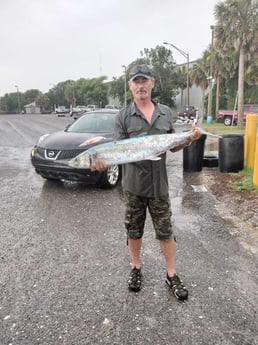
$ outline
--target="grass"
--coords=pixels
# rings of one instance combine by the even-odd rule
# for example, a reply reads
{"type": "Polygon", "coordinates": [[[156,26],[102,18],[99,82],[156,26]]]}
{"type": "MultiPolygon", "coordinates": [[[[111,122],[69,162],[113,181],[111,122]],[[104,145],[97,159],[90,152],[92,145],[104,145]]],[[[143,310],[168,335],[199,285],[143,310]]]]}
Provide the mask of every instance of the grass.
{"type": "Polygon", "coordinates": [[[244,169],[238,173],[234,174],[234,175],[239,177],[239,180],[234,182],[229,183],[229,186],[232,190],[237,191],[243,191],[252,192],[258,195],[258,186],[253,185],[253,171],[254,170],[245,168],[246,169],[244,169]]]}
{"type": "Polygon", "coordinates": [[[245,128],[240,128],[237,126],[236,125],[232,126],[225,126],[224,123],[214,122],[211,124],[203,123],[203,129],[207,131],[211,132],[215,134],[222,134],[220,135],[227,134],[244,134],[245,128]]]}
{"type": "MultiPolygon", "coordinates": [[[[245,168],[246,169],[244,169],[238,173],[234,174],[234,175],[239,177],[238,181],[233,182],[229,183],[229,188],[230,188],[235,191],[246,191],[253,192],[258,195],[258,186],[253,185],[253,171],[254,170],[245,168]]],[[[245,128],[240,128],[237,126],[226,126],[222,123],[215,122],[211,124],[208,124],[204,123],[203,125],[203,129],[210,132],[221,135],[226,134],[243,134],[243,136],[245,132],[245,128]]]]}

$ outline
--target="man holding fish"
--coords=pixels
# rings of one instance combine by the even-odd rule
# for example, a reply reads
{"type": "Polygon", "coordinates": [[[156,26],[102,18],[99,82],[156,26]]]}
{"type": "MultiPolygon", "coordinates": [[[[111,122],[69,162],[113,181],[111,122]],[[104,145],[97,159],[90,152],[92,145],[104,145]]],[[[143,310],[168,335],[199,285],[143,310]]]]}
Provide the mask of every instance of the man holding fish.
{"type": "MultiPolygon", "coordinates": [[[[141,264],[140,255],[147,208],[150,214],[156,234],[156,238],[160,243],[160,247],[165,259],[167,273],[166,282],[178,300],[186,300],[188,297],[188,291],[179,277],[176,272],[176,245],[171,222],[171,218],[172,212],[170,203],[166,163],[166,152],[162,152],[159,156],[135,162],[123,164],[123,188],[125,204],[125,224],[132,267],[128,281],[128,286],[129,290],[137,292],[141,289],[142,281],[141,264]]],[[[118,113],[115,125],[115,134],[117,139],[134,138],[143,135],[159,135],[163,134],[174,133],[171,111],[169,107],[155,102],[151,99],[151,95],[155,82],[152,71],[147,65],[137,65],[132,68],[130,72],[128,85],[133,95],[134,101],[118,113]]],[[[201,130],[193,125],[190,134],[177,145],[170,149],[173,153],[188,145],[193,141],[199,139],[202,134],[201,130]]],[[[95,161],[91,168],[93,170],[103,170],[107,168],[106,162],[100,159],[95,161]]]]}

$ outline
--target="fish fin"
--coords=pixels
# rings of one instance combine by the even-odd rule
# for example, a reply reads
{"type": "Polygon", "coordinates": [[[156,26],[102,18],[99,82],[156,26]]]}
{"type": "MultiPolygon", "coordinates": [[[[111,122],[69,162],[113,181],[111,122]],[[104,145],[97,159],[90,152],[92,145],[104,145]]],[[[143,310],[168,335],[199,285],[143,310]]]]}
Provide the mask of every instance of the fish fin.
{"type": "Polygon", "coordinates": [[[80,144],[79,146],[84,146],[94,144],[107,138],[100,136],[96,136],[98,137],[94,137],[90,139],[89,139],[86,141],[80,144]]]}
{"type": "Polygon", "coordinates": [[[148,160],[157,161],[161,160],[161,157],[157,156],[152,156],[148,158],[145,159],[148,160]]]}
{"type": "Polygon", "coordinates": [[[202,133],[203,134],[218,138],[223,138],[221,135],[215,134],[204,130],[200,128],[202,133]]]}

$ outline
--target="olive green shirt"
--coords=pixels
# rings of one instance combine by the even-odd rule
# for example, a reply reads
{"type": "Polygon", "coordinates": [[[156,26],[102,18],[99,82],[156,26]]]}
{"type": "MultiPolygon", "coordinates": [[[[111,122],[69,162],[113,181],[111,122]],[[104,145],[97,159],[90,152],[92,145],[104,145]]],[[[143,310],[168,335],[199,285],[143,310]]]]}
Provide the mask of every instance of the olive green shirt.
{"type": "MultiPolygon", "coordinates": [[[[156,161],[148,160],[132,163],[124,164],[122,171],[122,181],[123,189],[139,196],[148,197],[160,197],[168,194],[168,182],[166,164],[166,153],[160,155],[161,159],[156,161]]],[[[134,103],[132,103],[118,112],[115,124],[115,133],[116,139],[121,139],[140,136],[143,135],[151,135],[172,133],[174,132],[172,119],[172,114],[170,108],[164,105],[154,102],[155,108],[150,125],[144,116],[134,103]]]]}

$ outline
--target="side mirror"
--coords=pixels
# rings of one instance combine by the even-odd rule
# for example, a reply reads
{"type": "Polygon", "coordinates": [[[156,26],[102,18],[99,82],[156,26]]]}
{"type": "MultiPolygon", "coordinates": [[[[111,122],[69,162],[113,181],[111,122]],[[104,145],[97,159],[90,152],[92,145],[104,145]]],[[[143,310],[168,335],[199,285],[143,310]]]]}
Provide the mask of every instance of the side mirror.
{"type": "Polygon", "coordinates": [[[72,124],[68,124],[65,128],[64,130],[67,131],[68,129],[71,125],[72,124]]]}

